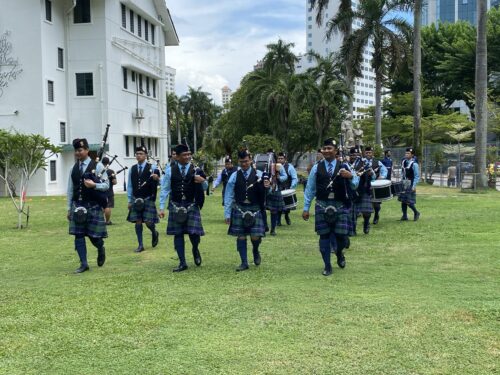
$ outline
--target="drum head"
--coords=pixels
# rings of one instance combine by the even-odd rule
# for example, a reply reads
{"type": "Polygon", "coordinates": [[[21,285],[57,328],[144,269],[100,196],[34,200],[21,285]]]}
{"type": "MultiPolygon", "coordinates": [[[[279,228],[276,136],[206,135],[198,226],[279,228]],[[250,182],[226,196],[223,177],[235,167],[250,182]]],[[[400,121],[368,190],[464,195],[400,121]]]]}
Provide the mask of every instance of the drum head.
{"type": "Polygon", "coordinates": [[[377,188],[381,188],[391,186],[392,182],[388,180],[376,180],[371,182],[371,186],[377,188]]]}
{"type": "Polygon", "coordinates": [[[281,193],[283,197],[294,195],[296,192],[296,190],[294,189],[285,189],[287,190],[282,190],[281,193]]]}

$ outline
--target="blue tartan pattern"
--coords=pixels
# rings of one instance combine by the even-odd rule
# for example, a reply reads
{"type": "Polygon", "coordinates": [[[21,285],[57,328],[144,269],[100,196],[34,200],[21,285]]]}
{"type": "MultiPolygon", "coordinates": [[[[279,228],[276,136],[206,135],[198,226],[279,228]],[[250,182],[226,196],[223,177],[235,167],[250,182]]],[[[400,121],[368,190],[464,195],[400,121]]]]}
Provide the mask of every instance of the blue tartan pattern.
{"type": "Polygon", "coordinates": [[[201,213],[199,208],[197,205],[187,202],[182,204],[176,203],[176,207],[187,207],[191,206],[188,210],[187,218],[186,223],[180,224],[175,221],[175,209],[170,201],[169,203],[168,210],[169,210],[168,223],[166,231],[167,235],[192,234],[202,236],[205,234],[202,224],[201,219],[201,213]]]}
{"type": "Polygon", "coordinates": [[[263,216],[259,206],[254,206],[250,205],[246,206],[239,206],[239,207],[243,212],[248,211],[257,212],[255,218],[255,224],[251,227],[246,228],[243,224],[243,216],[241,211],[237,209],[238,206],[234,205],[232,209],[231,214],[231,222],[228,231],[228,235],[239,236],[248,235],[256,237],[265,237],[265,225],[263,216]]]}
{"type": "Polygon", "coordinates": [[[317,201],[315,207],[315,230],[318,235],[327,234],[333,232],[339,235],[348,235],[353,231],[352,226],[351,211],[350,207],[345,207],[342,202],[331,200],[324,201],[317,201]],[[334,206],[338,210],[335,222],[332,224],[327,223],[324,217],[325,208],[329,206],[334,206]]]}
{"type": "Polygon", "coordinates": [[[92,205],[88,204],[82,204],[87,210],[88,217],[86,223],[78,224],[73,221],[73,214],[76,207],[73,202],[70,213],[69,234],[74,235],[80,236],[82,235],[95,238],[105,238],[108,236],[105,221],[103,209],[99,205],[95,204],[92,205]]]}
{"type": "Polygon", "coordinates": [[[411,205],[417,204],[416,203],[416,191],[414,192],[410,191],[412,190],[408,190],[401,193],[400,194],[398,198],[399,201],[406,204],[411,205]]]}
{"type": "Polygon", "coordinates": [[[354,204],[356,211],[357,214],[366,213],[373,213],[374,210],[372,204],[371,198],[371,194],[363,192],[360,197],[358,202],[355,202],[354,204]]]}
{"type": "Polygon", "coordinates": [[[154,200],[149,199],[145,199],[144,202],[145,203],[144,210],[141,212],[135,211],[133,204],[127,217],[127,221],[134,223],[138,220],[142,220],[143,222],[154,223],[158,223],[159,219],[157,209],[154,200]]]}
{"type": "Polygon", "coordinates": [[[267,209],[273,213],[276,213],[283,210],[284,206],[284,201],[280,190],[277,191],[273,191],[268,193],[266,197],[266,209],[267,209]]]}
{"type": "Polygon", "coordinates": [[[357,217],[356,208],[355,210],[354,204],[352,204],[350,209],[349,210],[350,227],[349,230],[349,236],[353,236],[356,235],[355,231],[357,223],[357,217]]]}

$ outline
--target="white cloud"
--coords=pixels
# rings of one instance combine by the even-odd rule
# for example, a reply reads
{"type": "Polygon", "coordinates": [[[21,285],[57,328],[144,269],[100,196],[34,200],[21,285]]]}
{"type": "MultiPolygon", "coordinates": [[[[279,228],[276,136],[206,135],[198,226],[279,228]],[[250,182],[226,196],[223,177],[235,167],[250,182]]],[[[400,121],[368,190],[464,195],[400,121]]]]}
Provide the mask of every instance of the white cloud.
{"type": "Polygon", "coordinates": [[[195,87],[202,86],[204,91],[211,93],[216,103],[221,104],[221,88],[226,85],[235,90],[239,85],[241,79],[266,52],[266,45],[281,38],[286,41],[295,43],[295,53],[305,52],[305,6],[297,6],[297,2],[288,0],[275,1],[253,0],[220,0],[216,2],[209,2],[198,0],[173,0],[167,2],[179,35],[180,46],[166,48],[166,63],[177,69],[176,88],[178,96],[186,93],[188,85],[195,87]]]}

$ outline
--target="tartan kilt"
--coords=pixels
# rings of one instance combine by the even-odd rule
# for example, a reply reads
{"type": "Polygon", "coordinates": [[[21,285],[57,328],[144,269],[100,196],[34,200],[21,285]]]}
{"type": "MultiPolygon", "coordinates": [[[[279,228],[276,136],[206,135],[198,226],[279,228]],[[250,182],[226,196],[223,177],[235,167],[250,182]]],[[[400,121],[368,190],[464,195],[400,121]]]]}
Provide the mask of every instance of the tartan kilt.
{"type": "Polygon", "coordinates": [[[79,236],[83,235],[94,238],[104,238],[108,237],[105,221],[103,209],[97,204],[86,204],[82,205],[87,209],[88,218],[86,223],[80,224],[75,223],[73,219],[73,214],[76,207],[75,203],[73,203],[71,208],[70,215],[69,230],[69,234],[79,236]]]}
{"type": "Polygon", "coordinates": [[[142,220],[143,222],[152,223],[158,223],[159,219],[157,209],[154,200],[149,198],[144,200],[144,209],[141,213],[135,210],[133,204],[129,211],[127,218],[127,221],[134,223],[138,220],[142,220]]]}
{"type": "Polygon", "coordinates": [[[318,235],[327,234],[333,232],[339,235],[349,235],[353,232],[352,223],[351,208],[345,207],[342,202],[331,200],[327,200],[325,201],[317,201],[315,207],[315,230],[318,235]],[[324,217],[325,208],[332,205],[338,209],[337,215],[335,223],[331,224],[327,223],[324,217]]]}
{"type": "Polygon", "coordinates": [[[255,219],[255,224],[251,227],[246,228],[243,224],[243,216],[241,212],[236,208],[236,205],[234,205],[231,212],[231,220],[230,225],[228,231],[228,235],[237,236],[249,235],[256,237],[265,237],[265,224],[262,212],[259,206],[239,206],[243,212],[248,211],[257,212],[255,219]]]}
{"type": "Polygon", "coordinates": [[[283,210],[284,206],[284,201],[280,190],[277,191],[273,191],[267,194],[266,199],[266,209],[267,209],[273,213],[276,213],[283,210]]]}
{"type": "Polygon", "coordinates": [[[350,223],[349,236],[355,236],[355,230],[357,223],[357,217],[356,208],[355,210],[354,204],[352,204],[350,209],[349,210],[349,217],[350,223]]]}
{"type": "Polygon", "coordinates": [[[177,223],[175,219],[175,209],[171,202],[169,202],[168,211],[169,209],[168,223],[166,231],[167,235],[191,234],[195,235],[204,236],[205,233],[202,225],[201,218],[201,213],[199,207],[195,204],[187,202],[182,204],[176,203],[176,206],[181,207],[187,207],[191,206],[188,210],[186,223],[181,224],[177,223]]]}
{"type": "Polygon", "coordinates": [[[416,203],[416,192],[417,191],[413,192],[411,190],[407,191],[401,192],[398,198],[399,201],[406,204],[411,205],[417,204],[416,203]]]}
{"type": "Polygon", "coordinates": [[[372,199],[370,193],[365,193],[365,192],[360,195],[359,201],[354,203],[355,208],[357,214],[364,213],[373,213],[374,211],[371,199],[372,199]]]}

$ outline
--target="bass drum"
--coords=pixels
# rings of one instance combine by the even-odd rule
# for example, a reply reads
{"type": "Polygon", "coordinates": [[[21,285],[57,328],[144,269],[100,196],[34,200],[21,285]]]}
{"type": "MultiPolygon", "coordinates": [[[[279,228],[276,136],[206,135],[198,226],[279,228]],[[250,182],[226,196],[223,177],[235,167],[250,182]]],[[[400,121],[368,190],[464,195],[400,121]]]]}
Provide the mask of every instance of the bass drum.
{"type": "Polygon", "coordinates": [[[391,181],[387,180],[376,180],[371,182],[372,198],[372,202],[380,202],[392,199],[393,197],[391,190],[391,185],[392,185],[391,181]]]}

